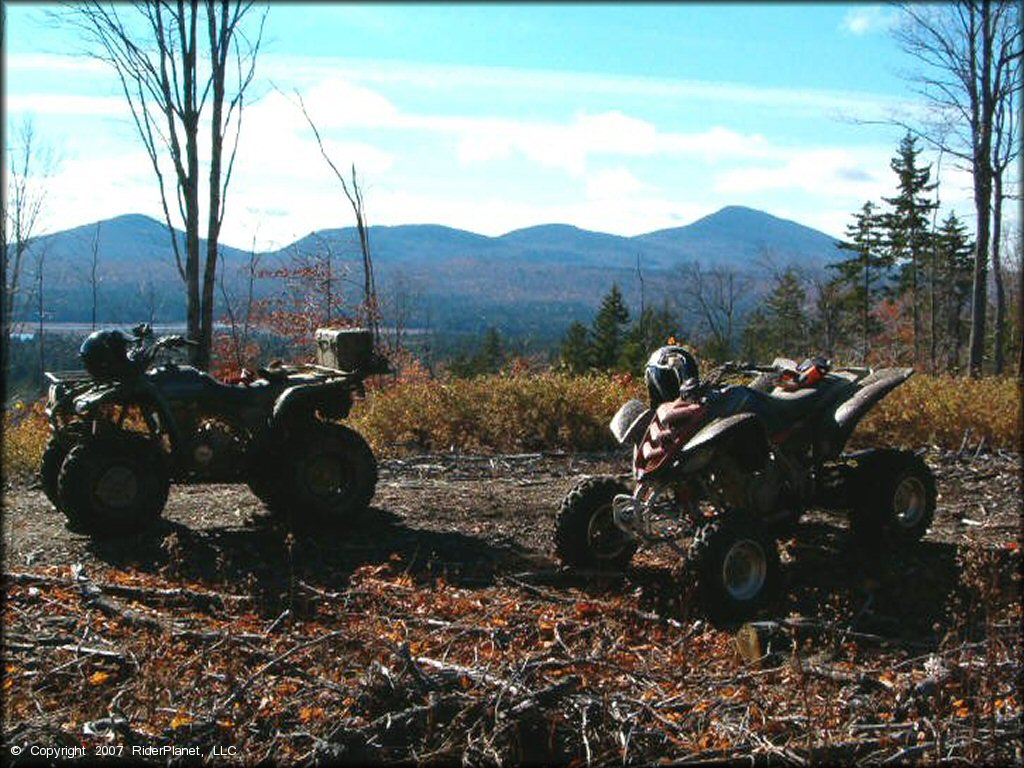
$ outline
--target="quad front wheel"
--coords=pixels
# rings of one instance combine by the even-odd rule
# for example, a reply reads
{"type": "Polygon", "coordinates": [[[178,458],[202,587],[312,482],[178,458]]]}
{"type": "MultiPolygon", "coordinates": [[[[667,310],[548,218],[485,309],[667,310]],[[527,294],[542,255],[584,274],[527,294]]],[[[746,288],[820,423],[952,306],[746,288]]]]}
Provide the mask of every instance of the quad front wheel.
{"type": "Polygon", "coordinates": [[[39,470],[40,482],[45,495],[57,510],[61,510],[58,489],[58,480],[61,467],[68,453],[68,447],[55,437],[51,436],[46,445],[43,452],[39,470]]]}
{"type": "Polygon", "coordinates": [[[637,548],[637,543],[615,525],[611,503],[616,495],[629,493],[627,486],[613,477],[593,477],[583,481],[570,491],[563,500],[556,518],[555,544],[556,554],[566,566],[597,569],[622,569],[627,565],[637,548]]]}
{"type": "Polygon", "coordinates": [[[696,533],[688,557],[691,573],[697,580],[696,593],[706,613],[714,618],[729,619],[747,618],[768,602],[774,595],[781,581],[781,568],[778,550],[773,537],[758,523],[741,515],[726,515],[703,525],[696,533]]]}
{"type": "Polygon", "coordinates": [[[161,451],[153,441],[140,434],[118,433],[93,438],[73,446],[61,464],[57,480],[58,507],[67,517],[70,526],[96,537],[112,537],[137,532],[147,527],[160,517],[168,496],[169,478],[161,451]]]}

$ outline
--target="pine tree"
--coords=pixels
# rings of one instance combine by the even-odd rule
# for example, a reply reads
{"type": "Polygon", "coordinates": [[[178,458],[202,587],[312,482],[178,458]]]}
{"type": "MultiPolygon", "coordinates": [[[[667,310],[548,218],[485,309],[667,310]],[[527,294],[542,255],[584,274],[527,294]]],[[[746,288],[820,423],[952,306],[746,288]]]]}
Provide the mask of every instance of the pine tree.
{"type": "Polygon", "coordinates": [[[619,362],[625,327],[629,321],[629,313],[624,303],[621,292],[617,284],[613,284],[611,290],[604,297],[591,329],[591,362],[598,370],[612,370],[619,362]]]}
{"type": "Polygon", "coordinates": [[[744,334],[744,354],[752,359],[768,359],[777,356],[798,356],[807,353],[809,322],[805,308],[807,296],[804,282],[794,268],[788,268],[775,276],[772,290],[764,297],[763,306],[752,311],[748,317],[744,334]]]}
{"type": "Polygon", "coordinates": [[[492,326],[488,329],[481,346],[473,359],[473,367],[476,373],[490,373],[497,372],[503,364],[506,356],[501,337],[496,328],[492,326]]]}
{"type": "MultiPolygon", "coordinates": [[[[930,240],[929,217],[938,204],[925,195],[934,191],[938,184],[930,182],[931,166],[920,167],[918,163],[921,150],[917,147],[916,139],[908,132],[901,142],[896,156],[891,159],[890,166],[898,178],[897,197],[882,199],[893,209],[882,216],[882,222],[886,232],[886,239],[900,272],[900,295],[910,294],[915,362],[919,361],[921,332],[922,276],[932,274],[926,267],[933,251],[930,240]]],[[[936,290],[933,283],[929,288],[936,290]]]]}
{"type": "Polygon", "coordinates": [[[874,203],[868,201],[854,217],[855,221],[847,227],[848,242],[837,243],[837,248],[855,253],[848,259],[829,265],[838,272],[836,284],[842,287],[844,304],[859,315],[860,359],[862,363],[866,361],[870,350],[870,336],[878,330],[877,322],[871,316],[872,300],[880,288],[880,284],[887,274],[891,261],[885,250],[881,226],[882,220],[874,203]]]}
{"type": "Polygon", "coordinates": [[[947,371],[952,372],[958,369],[961,348],[966,334],[966,320],[965,313],[972,290],[973,276],[973,244],[968,236],[966,227],[951,210],[935,237],[935,254],[937,281],[941,286],[941,307],[943,321],[940,325],[943,329],[947,371]]]}
{"type": "Polygon", "coordinates": [[[562,364],[572,376],[584,373],[590,365],[590,348],[587,328],[580,321],[574,321],[567,330],[562,342],[560,354],[562,364]]]}
{"type": "Polygon", "coordinates": [[[641,370],[651,352],[666,343],[669,337],[678,335],[675,317],[666,305],[659,309],[646,307],[626,333],[619,358],[618,368],[635,373],[641,370]]]}

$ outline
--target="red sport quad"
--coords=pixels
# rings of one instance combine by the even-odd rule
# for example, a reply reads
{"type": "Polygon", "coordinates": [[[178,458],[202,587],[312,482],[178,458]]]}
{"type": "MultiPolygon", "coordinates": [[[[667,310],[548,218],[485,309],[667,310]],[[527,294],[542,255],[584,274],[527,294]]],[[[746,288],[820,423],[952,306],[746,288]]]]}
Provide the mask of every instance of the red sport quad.
{"type": "Polygon", "coordinates": [[[619,409],[609,427],[620,444],[633,446],[634,490],[615,477],[597,476],[584,479],[566,495],[556,516],[555,551],[565,566],[594,569],[624,568],[640,545],[668,544],[686,557],[697,582],[697,594],[707,614],[725,618],[743,618],[755,612],[772,596],[782,576],[776,538],[794,528],[805,508],[812,506],[849,511],[853,533],[865,540],[911,543],[920,539],[933,520],[937,491],[932,473],[918,455],[904,450],[874,449],[847,454],[841,453],[857,423],[877,402],[912,375],[912,368],[830,368],[829,362],[818,357],[800,364],[778,358],[770,367],[728,362],[703,380],[691,353],[673,344],[654,351],[644,370],[650,401],[630,400],[619,409]],[[726,378],[757,376],[747,385],[728,384],[726,378]],[[692,539],[687,550],[680,545],[686,538],[692,539]]]}

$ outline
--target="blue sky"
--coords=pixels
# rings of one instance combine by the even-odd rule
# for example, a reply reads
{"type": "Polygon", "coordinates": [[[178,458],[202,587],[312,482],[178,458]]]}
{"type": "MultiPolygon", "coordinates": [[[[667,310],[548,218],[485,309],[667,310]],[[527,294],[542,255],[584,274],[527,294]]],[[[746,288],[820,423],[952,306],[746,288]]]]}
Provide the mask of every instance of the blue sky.
{"type": "MultiPolygon", "coordinates": [[[[439,223],[492,235],[554,221],[626,236],[685,224],[729,204],[747,205],[839,235],[864,201],[892,194],[894,177],[888,166],[901,134],[895,127],[863,123],[921,109],[899,71],[911,67],[888,33],[895,11],[866,4],[449,5],[272,4],[246,116],[222,239],[235,246],[280,247],[315,229],[350,225],[352,214],[290,94],[299,91],[338,166],[356,164],[365,183],[368,218],[374,224],[439,223]]],[[[82,41],[46,16],[46,5],[8,4],[6,55],[6,135],[16,141],[17,126],[30,117],[38,140],[51,146],[59,160],[48,182],[44,229],[53,231],[128,212],[160,215],[152,173],[112,74],[96,61],[76,56],[82,41]]],[[[970,210],[969,177],[946,162],[942,170],[942,202],[966,216],[970,210]]]]}

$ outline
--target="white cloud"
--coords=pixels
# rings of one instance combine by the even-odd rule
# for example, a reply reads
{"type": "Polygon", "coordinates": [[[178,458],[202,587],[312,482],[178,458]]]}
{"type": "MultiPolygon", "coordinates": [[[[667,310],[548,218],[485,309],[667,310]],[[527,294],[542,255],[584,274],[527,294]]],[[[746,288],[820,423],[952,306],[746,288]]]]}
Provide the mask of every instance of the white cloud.
{"type": "Polygon", "coordinates": [[[740,83],[591,73],[568,71],[529,70],[501,67],[455,65],[332,57],[301,57],[261,54],[260,68],[271,77],[303,83],[314,83],[341,73],[346,79],[356,82],[388,86],[399,84],[426,90],[462,90],[479,89],[483,92],[516,91],[531,95],[543,93],[560,97],[567,93],[661,99],[746,106],[763,105],[776,109],[833,110],[867,115],[886,114],[897,108],[908,109],[911,102],[888,95],[857,91],[758,87],[740,83]]]}
{"type": "Polygon", "coordinates": [[[585,194],[587,199],[593,201],[612,201],[628,199],[637,195],[647,189],[648,185],[643,182],[627,169],[622,167],[619,167],[596,172],[587,177],[585,187],[585,194]]]}
{"type": "Polygon", "coordinates": [[[884,152],[867,150],[856,151],[842,148],[818,148],[778,153],[776,161],[769,165],[751,165],[725,170],[716,175],[713,190],[725,194],[744,194],[782,190],[797,190],[826,198],[845,197],[864,199],[878,196],[887,189],[890,179],[878,177],[874,170],[887,167],[887,156],[884,152]]]}
{"type": "Polygon", "coordinates": [[[880,31],[886,31],[892,27],[897,17],[893,11],[886,9],[881,6],[864,6],[849,11],[845,16],[842,23],[843,28],[852,35],[859,36],[880,31]]]}
{"type": "Polygon", "coordinates": [[[9,114],[24,113],[77,116],[119,116],[127,114],[127,107],[123,98],[95,96],[81,96],[66,94],[11,94],[6,99],[6,109],[9,114]]]}

